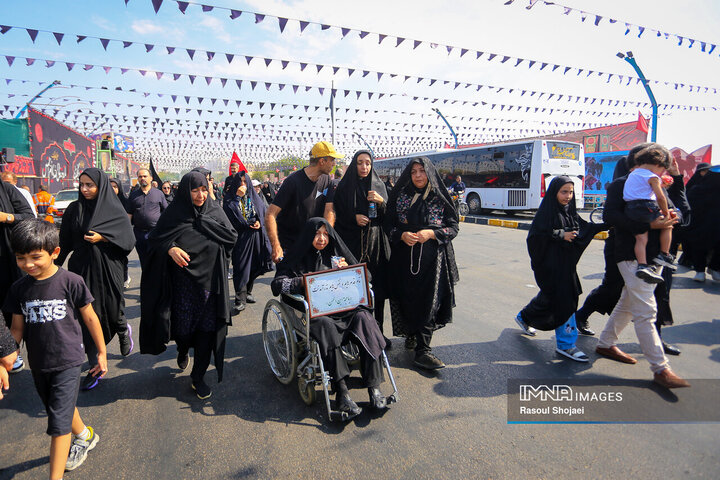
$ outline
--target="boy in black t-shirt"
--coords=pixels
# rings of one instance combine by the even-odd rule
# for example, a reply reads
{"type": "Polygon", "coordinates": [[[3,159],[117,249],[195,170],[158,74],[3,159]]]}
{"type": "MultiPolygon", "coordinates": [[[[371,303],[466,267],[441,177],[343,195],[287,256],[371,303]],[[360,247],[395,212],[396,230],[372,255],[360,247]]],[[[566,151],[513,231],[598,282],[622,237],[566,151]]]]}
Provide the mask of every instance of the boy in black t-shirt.
{"type": "Polygon", "coordinates": [[[12,334],[17,342],[25,341],[34,382],[48,414],[47,434],[51,436],[50,461],[50,479],[62,479],[64,470],[73,470],[83,463],[89,450],[94,448],[99,438],[92,428],[84,424],[76,407],[81,367],[84,362],[84,349],[79,317],[84,321],[98,349],[98,364],[89,371],[100,378],[107,372],[106,348],[100,324],[91,304],[93,298],[82,278],[55,265],[54,261],[60,253],[58,233],[54,225],[37,219],[20,222],[11,232],[11,244],[18,266],[28,275],[15,282],[8,293],[3,310],[12,312],[12,334]]]}

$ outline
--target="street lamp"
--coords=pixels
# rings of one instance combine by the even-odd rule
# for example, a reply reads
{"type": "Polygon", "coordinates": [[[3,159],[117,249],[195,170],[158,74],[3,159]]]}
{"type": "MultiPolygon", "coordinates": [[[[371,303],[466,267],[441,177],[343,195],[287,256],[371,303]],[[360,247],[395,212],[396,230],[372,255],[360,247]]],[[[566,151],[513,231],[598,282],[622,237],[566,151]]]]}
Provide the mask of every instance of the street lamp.
{"type": "Polygon", "coordinates": [[[651,141],[656,143],[657,138],[658,105],[653,93],[649,86],[649,83],[635,60],[632,52],[628,51],[625,55],[619,51],[616,55],[630,64],[634,69],[640,78],[652,105],[652,122],[651,141]]]}
{"type": "Polygon", "coordinates": [[[453,129],[449,123],[439,110],[438,108],[433,108],[432,110],[440,116],[450,130],[454,138],[455,144],[455,149],[458,149],[458,141],[457,136],[453,129]]]}
{"type": "Polygon", "coordinates": [[[15,118],[19,118],[30,105],[45,92],[51,88],[61,84],[60,80],[55,80],[50,84],[43,89],[29,101],[26,104],[16,115],[15,118]]]}

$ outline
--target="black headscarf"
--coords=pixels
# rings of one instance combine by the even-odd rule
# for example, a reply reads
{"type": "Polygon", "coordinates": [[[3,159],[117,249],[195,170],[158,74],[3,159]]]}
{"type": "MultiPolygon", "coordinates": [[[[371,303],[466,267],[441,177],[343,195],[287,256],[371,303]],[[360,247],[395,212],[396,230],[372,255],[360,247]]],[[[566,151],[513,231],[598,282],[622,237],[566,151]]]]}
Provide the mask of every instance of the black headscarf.
{"type": "Polygon", "coordinates": [[[87,200],[80,191],[76,205],[79,225],[85,233],[91,231],[101,234],[108,242],[113,244],[129,254],[135,244],[135,239],[129,219],[118,195],[114,193],[108,177],[102,170],[95,168],[88,168],[82,172],[80,176],[86,175],[98,186],[98,195],[92,200],[87,200]]]}
{"type": "Polygon", "coordinates": [[[567,184],[574,184],[573,180],[567,176],[561,175],[552,180],[540,205],[531,225],[528,238],[538,235],[552,234],[553,230],[575,231],[579,230],[579,217],[577,213],[576,204],[574,194],[569,204],[564,206],[559,203],[557,199],[557,195],[562,187],[567,184]]]}
{"type": "Polygon", "coordinates": [[[124,191],[122,183],[118,178],[114,177],[110,177],[109,180],[111,183],[115,183],[118,187],[118,191],[117,195],[120,200],[123,207],[126,207],[128,198],[124,191]]]}
{"type": "Polygon", "coordinates": [[[258,195],[253,186],[250,176],[244,170],[228,177],[228,183],[226,183],[225,193],[223,197],[223,208],[228,217],[232,214],[238,222],[243,225],[247,225],[247,221],[241,213],[242,209],[240,203],[243,199],[249,197],[258,220],[263,227],[266,209],[265,201],[258,195]],[[237,190],[241,185],[244,177],[246,185],[246,195],[242,198],[237,195],[237,190]]]}
{"type": "Polygon", "coordinates": [[[390,195],[387,212],[387,219],[392,219],[397,216],[397,199],[400,193],[404,192],[412,198],[418,197],[409,209],[407,219],[409,223],[401,228],[410,231],[415,231],[425,228],[434,228],[428,224],[428,210],[425,202],[416,201],[433,195],[437,196],[448,208],[456,222],[459,222],[459,217],[445,185],[440,175],[428,157],[416,157],[411,160],[398,179],[390,195]],[[416,188],[412,181],[411,174],[412,167],[416,164],[422,165],[428,178],[428,184],[422,189],[416,188]]]}
{"type": "MultiPolygon", "coordinates": [[[[202,206],[197,207],[192,203],[191,189],[208,186],[206,177],[202,173],[191,171],[182,178],[174,200],[162,214],[148,238],[150,246],[141,281],[141,312],[140,341],[141,353],[158,354],[164,352],[170,339],[170,321],[173,290],[170,280],[172,261],[167,252],[175,245],[187,252],[190,257],[189,265],[183,269],[204,289],[217,294],[217,318],[230,322],[227,270],[228,259],[237,235],[226,216],[217,204],[208,197],[202,206]]],[[[222,362],[225,336],[218,334],[215,347],[215,362],[219,377],[222,378],[222,362]]]]}
{"type": "Polygon", "coordinates": [[[355,218],[356,214],[368,214],[369,203],[367,199],[368,191],[372,190],[378,193],[387,204],[388,198],[388,194],[385,186],[372,166],[375,160],[373,154],[368,150],[360,150],[355,153],[351,162],[347,168],[344,175],[340,181],[335,192],[333,204],[338,220],[342,217],[344,226],[357,225],[355,218]],[[367,154],[371,160],[371,169],[369,175],[364,178],[359,177],[357,169],[357,159],[362,154],[367,154]]]}
{"type": "Polygon", "coordinates": [[[191,190],[202,187],[208,188],[208,183],[204,174],[193,170],[183,177],[174,200],[163,213],[148,238],[152,247],[157,246],[166,253],[172,245],[178,246],[187,252],[191,258],[190,264],[184,269],[194,280],[206,290],[217,293],[221,287],[218,283],[227,284],[227,278],[219,279],[215,273],[216,265],[220,258],[220,251],[223,247],[226,253],[230,252],[237,238],[237,234],[218,205],[208,199],[199,207],[192,205],[191,190]]]}
{"type": "MultiPolygon", "coordinates": [[[[1,308],[9,289],[13,282],[21,277],[22,272],[17,265],[10,243],[10,231],[17,222],[30,218],[34,218],[34,214],[32,209],[20,192],[11,184],[0,180],[0,211],[13,214],[15,218],[14,224],[4,223],[0,224],[0,306],[1,308]]],[[[8,314],[7,323],[12,318],[8,314]]]]}
{"type": "Polygon", "coordinates": [[[278,265],[276,276],[289,276],[296,277],[306,273],[325,270],[331,268],[331,256],[337,256],[344,257],[348,265],[358,264],[356,259],[330,224],[323,217],[312,217],[307,221],[297,239],[284,258],[278,265]],[[321,251],[316,250],[312,244],[316,233],[324,225],[328,233],[328,245],[321,251]]]}

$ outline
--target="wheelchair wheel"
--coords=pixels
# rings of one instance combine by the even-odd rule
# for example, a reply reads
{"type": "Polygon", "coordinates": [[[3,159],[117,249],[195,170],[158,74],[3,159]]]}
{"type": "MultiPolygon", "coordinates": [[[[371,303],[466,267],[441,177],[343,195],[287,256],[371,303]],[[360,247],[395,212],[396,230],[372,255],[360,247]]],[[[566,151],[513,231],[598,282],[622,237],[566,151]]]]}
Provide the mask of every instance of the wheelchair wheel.
{"type": "Polygon", "coordinates": [[[463,216],[465,216],[469,214],[469,207],[466,203],[462,202],[464,203],[460,203],[458,207],[458,213],[463,216]]]}
{"type": "MultiPolygon", "coordinates": [[[[305,374],[298,378],[298,389],[301,397],[303,401],[306,405],[310,406],[314,404],[316,400],[316,391],[314,378],[313,379],[308,379],[305,374]]],[[[314,372],[311,374],[314,376],[314,372]]]]}
{"type": "Polygon", "coordinates": [[[280,302],[272,298],[265,306],[262,323],[263,341],[265,352],[271,369],[279,381],[286,385],[294,379],[297,366],[297,347],[289,320],[287,311],[280,302]]]}
{"type": "Polygon", "coordinates": [[[603,214],[604,208],[602,207],[598,207],[594,209],[593,209],[590,215],[590,219],[591,223],[595,224],[599,224],[603,223],[603,214]]]}

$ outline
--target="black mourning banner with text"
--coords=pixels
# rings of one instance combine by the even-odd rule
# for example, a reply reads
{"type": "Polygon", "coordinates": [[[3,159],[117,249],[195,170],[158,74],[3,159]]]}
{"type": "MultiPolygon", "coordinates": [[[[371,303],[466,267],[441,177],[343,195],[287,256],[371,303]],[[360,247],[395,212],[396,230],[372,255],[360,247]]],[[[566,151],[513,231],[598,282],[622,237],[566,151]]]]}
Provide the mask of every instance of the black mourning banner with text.
{"type": "Polygon", "coordinates": [[[63,189],[73,188],[74,182],[83,170],[94,165],[94,146],[91,140],[36,110],[28,108],[28,118],[31,141],[31,151],[36,173],[52,194],[63,189]]]}

